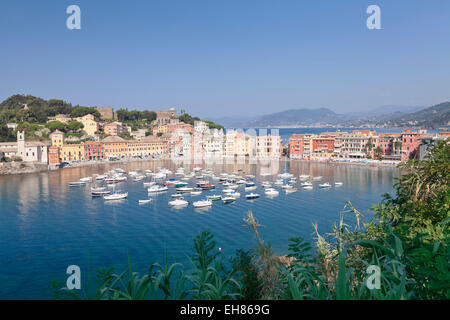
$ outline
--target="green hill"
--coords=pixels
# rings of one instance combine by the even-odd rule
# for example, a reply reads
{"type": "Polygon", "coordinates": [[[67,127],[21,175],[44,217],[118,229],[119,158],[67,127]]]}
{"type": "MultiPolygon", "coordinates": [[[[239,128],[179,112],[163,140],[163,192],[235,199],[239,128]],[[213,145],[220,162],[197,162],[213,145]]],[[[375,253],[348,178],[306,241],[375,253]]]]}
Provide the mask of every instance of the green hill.
{"type": "Polygon", "coordinates": [[[430,128],[438,128],[442,126],[446,126],[450,124],[450,102],[444,102],[437,105],[426,108],[416,112],[404,115],[389,121],[387,123],[391,125],[398,126],[412,126],[430,128]]]}

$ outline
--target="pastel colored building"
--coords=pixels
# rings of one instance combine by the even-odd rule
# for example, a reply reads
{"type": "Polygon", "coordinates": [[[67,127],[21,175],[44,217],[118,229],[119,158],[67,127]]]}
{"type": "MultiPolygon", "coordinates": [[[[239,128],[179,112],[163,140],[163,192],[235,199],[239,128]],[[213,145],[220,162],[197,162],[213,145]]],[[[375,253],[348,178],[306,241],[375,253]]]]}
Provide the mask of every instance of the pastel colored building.
{"type": "Polygon", "coordinates": [[[85,153],[84,158],[87,160],[100,160],[104,159],[104,152],[103,143],[99,142],[88,141],[84,143],[85,153]]]}

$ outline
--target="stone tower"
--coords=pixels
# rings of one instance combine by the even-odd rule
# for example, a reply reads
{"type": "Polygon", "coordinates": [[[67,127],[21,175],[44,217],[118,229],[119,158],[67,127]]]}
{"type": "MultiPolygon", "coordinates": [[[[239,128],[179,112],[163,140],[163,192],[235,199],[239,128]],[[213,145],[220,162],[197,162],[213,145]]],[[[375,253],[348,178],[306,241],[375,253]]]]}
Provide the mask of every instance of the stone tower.
{"type": "Polygon", "coordinates": [[[18,131],[17,134],[17,146],[18,156],[24,159],[25,149],[25,132],[23,131],[18,131]]]}

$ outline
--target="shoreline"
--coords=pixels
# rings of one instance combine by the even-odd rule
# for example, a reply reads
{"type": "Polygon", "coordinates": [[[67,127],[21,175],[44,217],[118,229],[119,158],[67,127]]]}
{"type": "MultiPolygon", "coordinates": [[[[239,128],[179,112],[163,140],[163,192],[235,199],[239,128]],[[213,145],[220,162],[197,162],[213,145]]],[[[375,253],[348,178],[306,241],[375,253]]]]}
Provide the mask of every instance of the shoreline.
{"type": "MultiPolygon", "coordinates": [[[[12,163],[0,163],[0,176],[17,175],[35,173],[49,172],[63,169],[58,166],[54,166],[38,163],[10,162],[12,163]]],[[[286,162],[308,162],[328,164],[346,164],[375,167],[397,167],[400,161],[374,160],[352,160],[344,159],[340,160],[320,159],[293,159],[282,157],[276,160],[286,162]]],[[[65,168],[73,168],[86,167],[104,164],[113,164],[117,163],[120,164],[124,162],[128,163],[164,160],[178,160],[168,157],[160,157],[162,158],[140,159],[127,159],[110,161],[106,160],[99,161],[95,160],[91,161],[73,163],[65,168]]]]}

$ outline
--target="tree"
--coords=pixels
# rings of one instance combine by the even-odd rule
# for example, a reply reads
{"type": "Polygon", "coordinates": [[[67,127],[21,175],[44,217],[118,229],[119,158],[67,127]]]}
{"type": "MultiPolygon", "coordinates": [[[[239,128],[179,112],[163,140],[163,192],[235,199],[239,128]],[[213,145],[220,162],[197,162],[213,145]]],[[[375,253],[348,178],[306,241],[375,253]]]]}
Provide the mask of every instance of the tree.
{"type": "Polygon", "coordinates": [[[74,118],[82,117],[88,114],[91,114],[98,118],[101,118],[101,116],[97,109],[91,107],[77,106],[72,110],[71,115],[71,117],[74,118]]]}
{"type": "Polygon", "coordinates": [[[67,124],[67,129],[71,131],[77,131],[84,128],[84,125],[80,122],[76,121],[72,121],[67,124]]]}
{"type": "Polygon", "coordinates": [[[52,121],[46,124],[46,128],[47,128],[52,131],[58,130],[66,132],[66,124],[63,123],[59,121],[52,121]]]}

